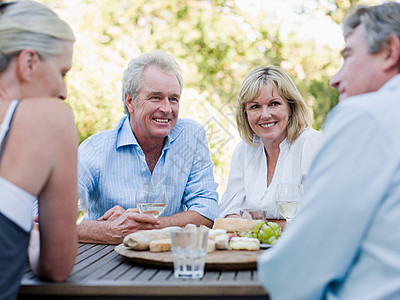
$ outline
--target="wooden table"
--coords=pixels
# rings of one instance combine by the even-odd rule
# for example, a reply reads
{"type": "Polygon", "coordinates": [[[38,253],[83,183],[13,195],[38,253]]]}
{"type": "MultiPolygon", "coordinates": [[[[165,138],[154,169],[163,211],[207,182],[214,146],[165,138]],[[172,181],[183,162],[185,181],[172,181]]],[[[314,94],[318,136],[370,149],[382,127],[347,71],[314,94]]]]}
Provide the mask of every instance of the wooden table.
{"type": "Polygon", "coordinates": [[[78,248],[78,254],[74,268],[70,276],[65,282],[55,283],[42,281],[35,277],[28,267],[21,282],[19,299],[126,299],[134,297],[134,299],[187,299],[190,295],[190,299],[268,299],[267,293],[262,287],[258,279],[256,270],[220,271],[206,271],[203,278],[192,280],[175,278],[172,269],[158,268],[153,266],[137,265],[125,259],[114,250],[115,245],[104,245],[79,243],[78,248]]]}

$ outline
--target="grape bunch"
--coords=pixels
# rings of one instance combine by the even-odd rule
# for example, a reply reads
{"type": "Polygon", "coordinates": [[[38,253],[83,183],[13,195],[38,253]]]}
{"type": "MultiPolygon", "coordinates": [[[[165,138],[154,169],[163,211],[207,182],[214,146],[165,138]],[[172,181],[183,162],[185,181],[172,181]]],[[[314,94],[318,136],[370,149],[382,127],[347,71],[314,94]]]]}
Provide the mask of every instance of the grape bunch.
{"type": "Polygon", "coordinates": [[[251,231],[247,232],[243,232],[239,235],[242,237],[256,238],[263,244],[269,244],[274,245],[281,234],[281,228],[277,223],[264,221],[260,220],[256,220],[251,231]]]}

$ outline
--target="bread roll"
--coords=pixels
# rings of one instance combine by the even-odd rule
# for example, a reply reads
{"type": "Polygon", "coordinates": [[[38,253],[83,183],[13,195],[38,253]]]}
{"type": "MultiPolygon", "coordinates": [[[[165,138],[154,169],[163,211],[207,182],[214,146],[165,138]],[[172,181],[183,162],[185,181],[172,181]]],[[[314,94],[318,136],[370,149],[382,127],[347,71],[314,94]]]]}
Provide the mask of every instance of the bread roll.
{"type": "Polygon", "coordinates": [[[227,233],[225,229],[210,229],[209,232],[209,238],[215,240],[215,237],[219,235],[225,234],[227,233]]]}
{"type": "Polygon", "coordinates": [[[238,237],[234,237],[230,240],[229,245],[229,249],[234,250],[249,250],[253,251],[260,250],[260,244],[259,240],[255,238],[238,237]]]}
{"type": "Polygon", "coordinates": [[[210,239],[208,239],[207,246],[207,251],[205,252],[209,253],[214,252],[216,249],[216,244],[214,240],[210,239]]]}
{"type": "Polygon", "coordinates": [[[225,233],[224,234],[220,234],[214,237],[215,245],[216,243],[216,249],[219,250],[227,250],[228,248],[229,239],[229,235],[225,233]]]}
{"type": "Polygon", "coordinates": [[[150,252],[162,252],[171,251],[171,239],[169,238],[165,239],[162,239],[152,240],[149,245],[150,252]]]}
{"type": "Polygon", "coordinates": [[[228,232],[245,231],[250,231],[252,228],[254,224],[255,220],[244,219],[238,218],[217,218],[216,220],[215,218],[213,229],[224,229],[228,232]]]}
{"type": "Polygon", "coordinates": [[[148,250],[150,242],[153,240],[170,238],[170,231],[181,228],[174,226],[172,227],[167,227],[162,229],[144,230],[138,231],[130,234],[125,237],[123,241],[124,245],[131,248],[135,250],[148,250]]]}

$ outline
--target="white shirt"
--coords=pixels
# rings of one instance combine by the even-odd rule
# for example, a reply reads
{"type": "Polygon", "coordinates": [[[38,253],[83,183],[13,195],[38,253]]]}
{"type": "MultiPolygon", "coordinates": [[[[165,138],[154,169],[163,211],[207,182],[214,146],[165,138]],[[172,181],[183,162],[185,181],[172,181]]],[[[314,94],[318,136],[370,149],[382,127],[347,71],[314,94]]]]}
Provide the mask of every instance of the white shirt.
{"type": "Polygon", "coordinates": [[[278,183],[300,183],[302,179],[307,173],[311,162],[320,145],[322,138],[322,133],[312,129],[305,129],[295,141],[288,143],[286,139],[280,144],[280,152],[273,179],[267,189],[267,162],[262,141],[259,146],[254,147],[242,141],[236,147],[232,157],[229,177],[226,190],[219,203],[219,217],[222,218],[230,214],[240,214],[240,208],[261,208],[267,210],[267,218],[282,218],[280,214],[276,208],[274,198],[278,183]]]}

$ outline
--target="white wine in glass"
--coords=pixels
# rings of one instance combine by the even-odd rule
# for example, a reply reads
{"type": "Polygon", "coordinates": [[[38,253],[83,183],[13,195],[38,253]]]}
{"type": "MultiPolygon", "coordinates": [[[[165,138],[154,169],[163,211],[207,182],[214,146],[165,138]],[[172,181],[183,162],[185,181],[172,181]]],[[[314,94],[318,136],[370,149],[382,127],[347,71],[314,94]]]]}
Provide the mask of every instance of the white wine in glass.
{"type": "Polygon", "coordinates": [[[78,193],[79,198],[78,199],[78,215],[76,223],[78,226],[86,216],[87,215],[88,205],[88,194],[86,190],[84,189],[79,188],[78,193]]]}
{"type": "Polygon", "coordinates": [[[164,211],[167,201],[166,186],[162,185],[153,186],[151,185],[142,185],[139,189],[136,194],[136,206],[140,213],[152,215],[156,218],[164,211]]]}
{"type": "Polygon", "coordinates": [[[276,206],[281,215],[285,218],[288,223],[290,220],[296,216],[299,211],[300,207],[300,200],[303,194],[303,186],[300,184],[278,184],[275,200],[276,206]]]}

